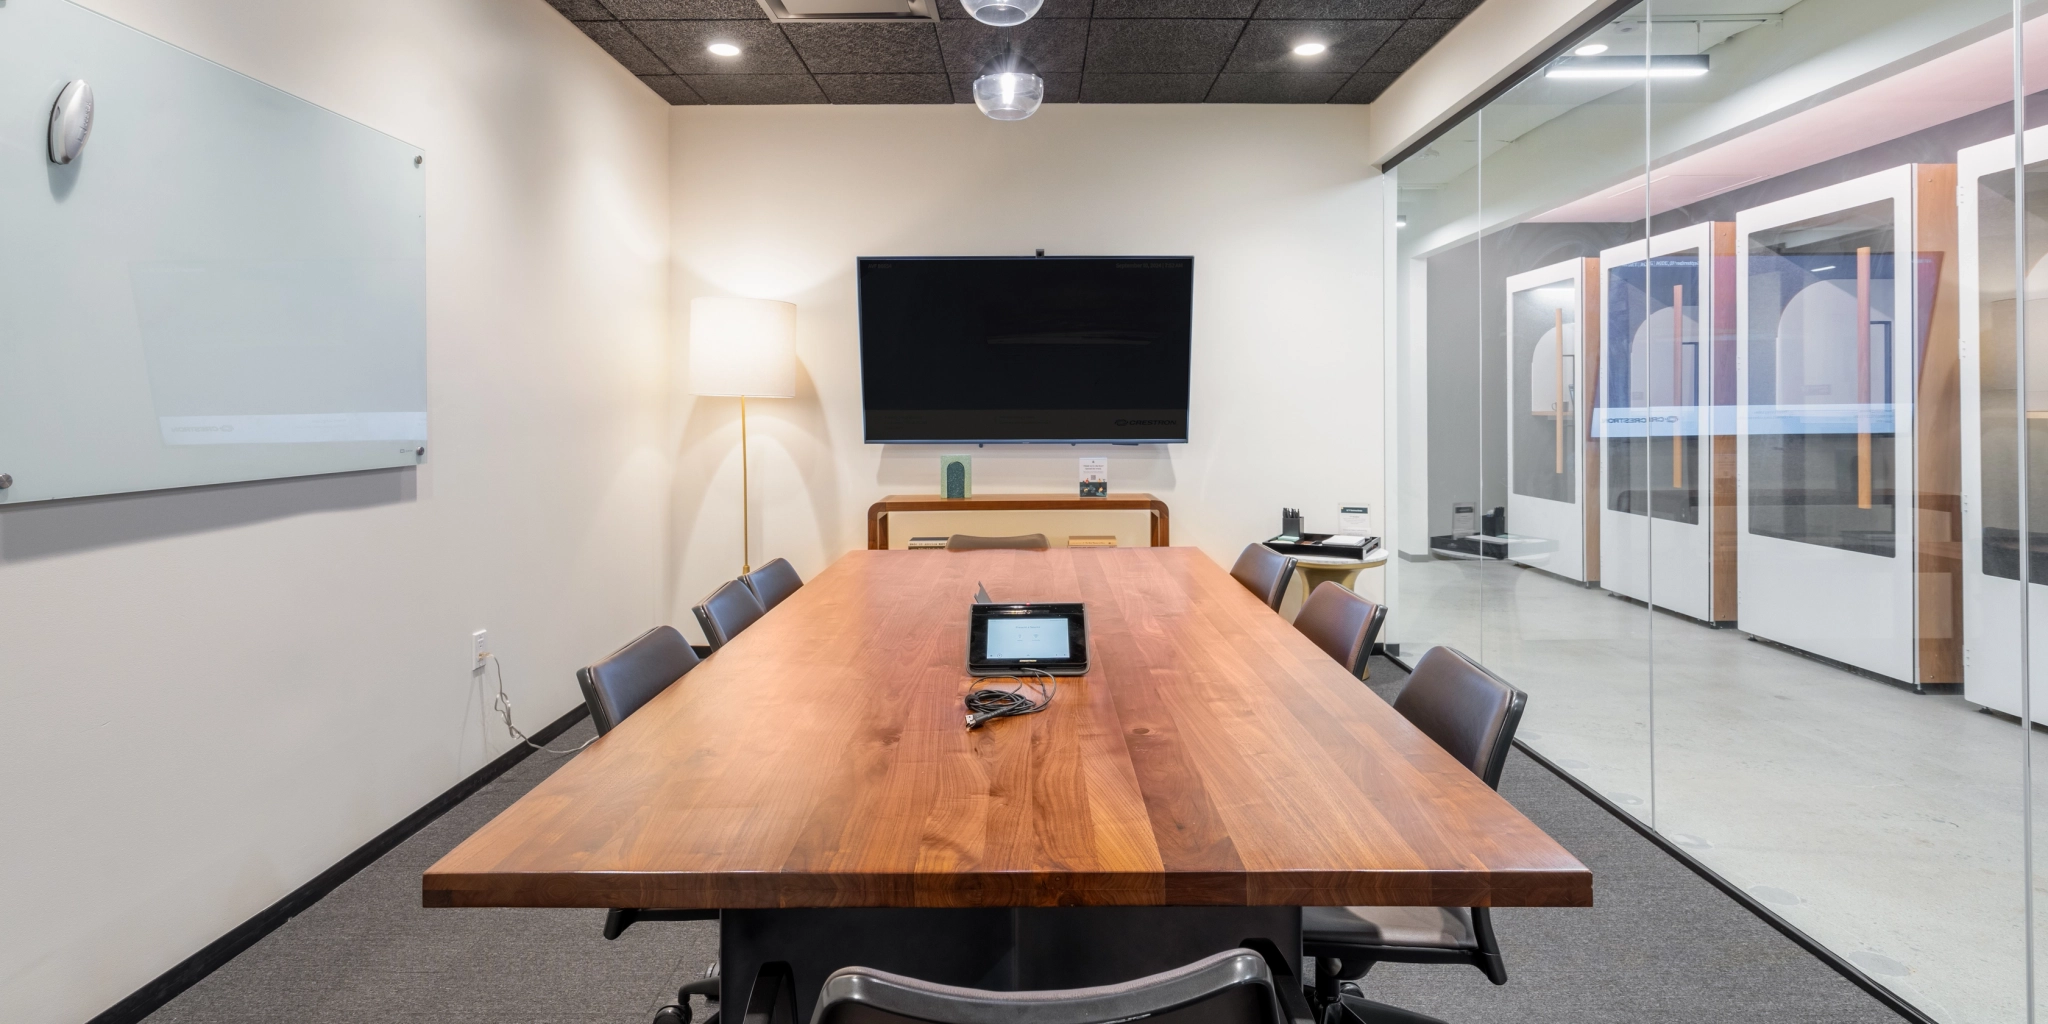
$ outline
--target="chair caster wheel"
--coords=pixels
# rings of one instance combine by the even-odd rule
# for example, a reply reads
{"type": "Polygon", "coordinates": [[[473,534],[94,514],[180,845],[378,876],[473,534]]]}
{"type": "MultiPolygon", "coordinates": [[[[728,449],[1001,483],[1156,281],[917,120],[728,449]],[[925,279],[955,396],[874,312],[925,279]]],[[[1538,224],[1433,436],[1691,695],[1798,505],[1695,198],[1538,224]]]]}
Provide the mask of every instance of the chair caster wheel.
{"type": "Polygon", "coordinates": [[[688,1005],[672,1004],[658,1010],[654,1016],[652,1024],[690,1024],[692,1018],[688,1005]]]}

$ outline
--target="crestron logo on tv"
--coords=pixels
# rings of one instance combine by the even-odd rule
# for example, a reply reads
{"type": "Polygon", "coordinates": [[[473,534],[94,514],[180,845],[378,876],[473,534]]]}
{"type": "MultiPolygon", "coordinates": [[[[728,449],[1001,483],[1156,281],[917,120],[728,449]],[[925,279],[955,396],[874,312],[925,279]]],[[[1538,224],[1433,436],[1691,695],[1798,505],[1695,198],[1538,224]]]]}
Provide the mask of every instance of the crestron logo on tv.
{"type": "Polygon", "coordinates": [[[1178,421],[1169,419],[1155,419],[1137,420],[1117,419],[1114,424],[1119,427],[1128,426],[1176,426],[1178,421]]]}

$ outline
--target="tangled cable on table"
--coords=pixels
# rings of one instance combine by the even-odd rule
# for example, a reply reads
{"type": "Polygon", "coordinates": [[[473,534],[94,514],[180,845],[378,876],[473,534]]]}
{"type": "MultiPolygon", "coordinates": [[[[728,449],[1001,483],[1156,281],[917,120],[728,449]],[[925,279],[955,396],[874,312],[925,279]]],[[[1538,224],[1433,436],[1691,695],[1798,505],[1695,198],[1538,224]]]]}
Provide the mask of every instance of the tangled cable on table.
{"type": "Polygon", "coordinates": [[[1055,693],[1053,675],[1041,670],[1027,668],[1023,670],[1038,678],[1010,677],[1018,684],[1015,689],[1005,690],[983,687],[970,692],[964,699],[968,713],[965,718],[966,728],[973,730],[992,719],[1030,714],[1044,710],[1052,701],[1055,693]],[[1028,687],[1036,693],[1027,692],[1028,687]]]}

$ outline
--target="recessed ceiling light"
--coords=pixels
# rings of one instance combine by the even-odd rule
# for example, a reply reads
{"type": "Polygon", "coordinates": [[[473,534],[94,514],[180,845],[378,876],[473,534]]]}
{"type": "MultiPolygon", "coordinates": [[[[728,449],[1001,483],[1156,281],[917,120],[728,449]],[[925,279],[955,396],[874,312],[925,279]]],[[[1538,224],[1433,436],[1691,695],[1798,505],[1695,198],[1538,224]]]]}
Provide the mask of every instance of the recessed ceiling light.
{"type": "Polygon", "coordinates": [[[1295,46],[1292,51],[1295,55],[1306,56],[1313,56],[1325,52],[1327,48],[1326,44],[1315,42],[1307,42],[1295,46]]]}
{"type": "Polygon", "coordinates": [[[1608,44],[1598,43],[1593,43],[1579,47],[1573,51],[1576,56],[1593,56],[1605,53],[1609,48],[1608,44]]]}
{"type": "Polygon", "coordinates": [[[718,42],[707,45],[707,50],[712,54],[723,57],[730,57],[737,56],[742,52],[739,46],[730,43],[718,42]]]}

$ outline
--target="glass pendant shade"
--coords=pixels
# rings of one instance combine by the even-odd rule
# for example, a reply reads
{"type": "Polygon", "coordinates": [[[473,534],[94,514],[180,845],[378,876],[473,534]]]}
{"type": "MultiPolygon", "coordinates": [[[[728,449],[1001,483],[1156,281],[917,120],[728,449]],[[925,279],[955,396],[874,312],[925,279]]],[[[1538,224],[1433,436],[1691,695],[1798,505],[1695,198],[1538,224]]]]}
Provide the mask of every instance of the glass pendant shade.
{"type": "Polygon", "coordinates": [[[1006,47],[1005,51],[983,67],[973,86],[973,95],[978,108],[989,117],[999,120],[1020,120],[1031,116],[1043,102],[1045,86],[1034,65],[1011,48],[1006,47]]]}
{"type": "Polygon", "coordinates": [[[971,17],[985,24],[1000,27],[1015,26],[1028,20],[1040,10],[1043,0],[961,0],[962,6],[971,17]]]}

